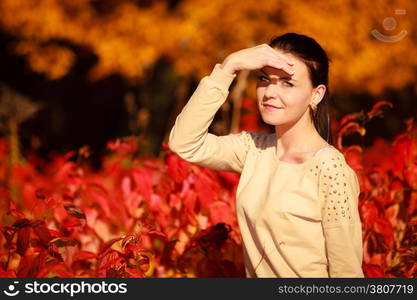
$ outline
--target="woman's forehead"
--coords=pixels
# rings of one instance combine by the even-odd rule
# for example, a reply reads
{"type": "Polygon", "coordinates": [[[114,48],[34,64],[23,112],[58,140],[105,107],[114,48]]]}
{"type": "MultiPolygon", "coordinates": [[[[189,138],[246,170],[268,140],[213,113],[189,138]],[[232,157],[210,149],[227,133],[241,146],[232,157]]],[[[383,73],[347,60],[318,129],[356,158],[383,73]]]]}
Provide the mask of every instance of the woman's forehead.
{"type": "MultiPolygon", "coordinates": [[[[294,65],[290,67],[294,70],[294,74],[291,77],[294,79],[301,79],[308,75],[308,72],[307,67],[302,61],[298,59],[293,59],[294,65]]],[[[280,69],[275,68],[270,66],[266,66],[260,69],[268,75],[273,75],[281,77],[288,77],[289,74],[280,69]]]]}
{"type": "Polygon", "coordinates": [[[285,56],[283,57],[287,58],[292,61],[297,60],[299,60],[299,58],[295,55],[289,52],[284,51],[280,49],[274,48],[272,49],[277,52],[280,56],[285,56]]]}
{"type": "MultiPolygon", "coordinates": [[[[293,54],[288,52],[285,52],[279,49],[275,48],[273,48],[279,55],[283,57],[288,59],[294,63],[295,64],[291,67],[293,68],[295,72],[294,77],[303,76],[308,75],[308,72],[307,67],[303,61],[300,58],[293,54]]],[[[282,72],[281,70],[271,67],[264,67],[263,69],[269,74],[274,74],[282,72]]]]}

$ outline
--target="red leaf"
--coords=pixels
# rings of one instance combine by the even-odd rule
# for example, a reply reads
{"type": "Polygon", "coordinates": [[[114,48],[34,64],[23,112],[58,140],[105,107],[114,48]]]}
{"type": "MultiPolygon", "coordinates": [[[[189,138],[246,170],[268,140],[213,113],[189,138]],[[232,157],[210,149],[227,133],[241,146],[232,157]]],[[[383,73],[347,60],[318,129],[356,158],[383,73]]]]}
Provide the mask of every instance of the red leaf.
{"type": "Polygon", "coordinates": [[[360,113],[353,113],[343,116],[339,123],[340,128],[344,126],[349,122],[355,122],[363,118],[363,112],[358,112],[360,113]]]}
{"type": "Polygon", "coordinates": [[[178,156],[174,154],[170,153],[170,154],[165,155],[165,163],[167,166],[167,171],[171,178],[177,183],[179,183],[183,182],[188,175],[189,173],[190,163],[189,163],[178,156]]]}
{"type": "Polygon", "coordinates": [[[109,251],[100,261],[99,267],[99,271],[105,270],[111,267],[112,266],[119,264],[123,259],[117,251],[113,250],[109,251]]]}
{"type": "Polygon", "coordinates": [[[25,218],[25,214],[18,208],[16,206],[13,201],[9,201],[9,209],[8,214],[10,214],[16,218],[23,219],[25,218]]]}
{"type": "Polygon", "coordinates": [[[148,202],[148,207],[149,211],[154,212],[161,212],[161,205],[162,203],[161,198],[159,195],[155,194],[151,194],[150,198],[148,202]]]}
{"type": "Polygon", "coordinates": [[[10,270],[10,269],[6,271],[0,270],[0,278],[15,278],[17,277],[16,274],[15,270],[10,270]]]}
{"type": "Polygon", "coordinates": [[[17,277],[22,278],[34,278],[42,267],[43,267],[47,256],[47,251],[42,251],[39,253],[27,254],[23,257],[22,258],[19,264],[17,275],[17,277]]]}
{"type": "Polygon", "coordinates": [[[394,228],[397,224],[397,219],[400,208],[400,205],[397,203],[390,206],[385,210],[385,214],[386,218],[390,221],[391,224],[394,228]]]}
{"type": "Polygon", "coordinates": [[[125,252],[126,254],[130,252],[135,256],[142,252],[147,251],[143,246],[139,245],[130,244],[125,247],[125,252]]]}
{"type": "Polygon", "coordinates": [[[403,173],[407,183],[409,184],[411,188],[416,189],[417,189],[417,166],[409,165],[411,166],[406,166],[403,171],[403,173]]]}
{"type": "Polygon", "coordinates": [[[108,149],[118,152],[122,154],[131,154],[135,153],[138,147],[138,139],[135,137],[126,137],[121,139],[119,138],[114,141],[109,141],[107,144],[108,149]]]}
{"type": "Polygon", "coordinates": [[[64,263],[59,261],[52,261],[50,262],[49,262],[38,272],[37,277],[44,278],[49,277],[70,278],[74,277],[74,275],[70,272],[69,271],[64,263]]]}
{"type": "Polygon", "coordinates": [[[132,193],[132,185],[131,178],[127,176],[123,177],[121,185],[122,191],[124,196],[127,197],[132,193]]]}
{"type": "Polygon", "coordinates": [[[364,227],[367,228],[371,227],[376,221],[378,217],[378,210],[374,203],[373,203],[369,201],[365,201],[360,207],[362,220],[364,227]]]}
{"type": "Polygon", "coordinates": [[[29,220],[25,218],[24,219],[20,219],[15,222],[12,226],[12,227],[19,228],[27,227],[32,225],[32,222],[29,220]]]}
{"type": "Polygon", "coordinates": [[[392,154],[391,157],[392,160],[397,169],[402,172],[407,164],[408,166],[412,165],[413,161],[413,152],[414,142],[407,137],[409,136],[404,136],[404,138],[400,139],[399,137],[393,142],[393,146],[391,149],[392,154]]]}
{"type": "Polygon", "coordinates": [[[109,201],[109,197],[107,191],[101,186],[97,184],[90,184],[89,187],[88,194],[91,198],[91,199],[99,204],[101,208],[104,212],[107,218],[112,216],[112,212],[110,208],[109,201]]]}
{"type": "Polygon", "coordinates": [[[122,241],[122,247],[125,247],[130,244],[135,244],[139,242],[139,236],[136,234],[129,234],[125,236],[122,241]]]}
{"type": "Polygon", "coordinates": [[[385,277],[384,274],[384,273],[380,266],[376,265],[367,264],[362,267],[367,278],[381,278],[385,277]]]}
{"type": "Polygon", "coordinates": [[[70,219],[72,220],[67,220],[63,222],[62,227],[65,228],[81,226],[84,226],[86,223],[87,222],[83,219],[70,219]]]}
{"type": "Polygon", "coordinates": [[[185,204],[185,208],[188,213],[193,214],[195,213],[195,208],[197,200],[197,196],[195,192],[190,190],[185,196],[184,202],[185,204]]]}
{"type": "Polygon", "coordinates": [[[24,256],[25,252],[29,245],[30,236],[31,232],[31,228],[29,227],[22,227],[24,228],[20,228],[18,232],[17,245],[17,254],[18,252],[20,256],[24,256]]]}
{"type": "Polygon", "coordinates": [[[226,223],[230,225],[233,225],[233,220],[234,220],[233,216],[233,212],[230,206],[225,203],[221,201],[216,201],[210,205],[210,216],[213,224],[220,223],[226,223]]]}
{"type": "Polygon", "coordinates": [[[17,275],[19,278],[31,277],[38,272],[38,257],[35,253],[35,255],[25,255],[21,260],[19,264],[17,275]]]}
{"type": "Polygon", "coordinates": [[[50,234],[48,229],[43,225],[40,225],[33,228],[33,229],[35,233],[40,239],[43,244],[46,245],[49,243],[52,238],[51,234],[50,234]]]}
{"type": "Polygon", "coordinates": [[[160,231],[156,230],[151,230],[145,233],[148,235],[153,236],[154,236],[158,238],[160,238],[164,240],[168,239],[167,238],[166,234],[160,231]]]}
{"type": "Polygon", "coordinates": [[[230,189],[233,187],[237,186],[237,185],[239,181],[240,175],[236,173],[232,172],[226,172],[220,171],[218,174],[223,182],[227,184],[225,185],[230,189]]]}
{"type": "Polygon", "coordinates": [[[377,101],[379,102],[375,103],[371,110],[367,114],[369,119],[371,119],[376,116],[382,116],[383,114],[383,112],[381,108],[384,106],[388,106],[392,108],[393,108],[393,104],[391,102],[387,101],[377,101]]]}
{"type": "Polygon", "coordinates": [[[86,217],[83,211],[78,207],[72,204],[65,204],[63,205],[67,212],[71,215],[77,218],[82,219],[86,219],[86,217]]]}
{"type": "Polygon", "coordinates": [[[149,202],[151,200],[152,188],[152,171],[144,168],[136,168],[132,170],[132,175],[135,183],[140,194],[144,197],[145,201],[149,202]]]}
{"type": "Polygon", "coordinates": [[[143,278],[145,277],[144,274],[136,269],[126,267],[125,269],[126,273],[128,273],[130,276],[130,278],[143,278]]]}
{"type": "Polygon", "coordinates": [[[169,197],[168,205],[172,208],[174,208],[179,211],[181,208],[181,198],[179,197],[175,194],[170,194],[169,197]]]}
{"type": "Polygon", "coordinates": [[[98,253],[98,256],[100,256],[104,254],[108,248],[109,248],[116,242],[122,239],[121,237],[117,238],[112,239],[104,244],[105,245],[102,245],[98,253]]]}
{"type": "Polygon", "coordinates": [[[74,255],[73,261],[83,260],[87,260],[96,258],[97,256],[96,254],[89,251],[82,250],[78,252],[74,255]]]}
{"type": "Polygon", "coordinates": [[[213,180],[209,177],[208,178],[207,173],[203,172],[200,172],[195,178],[195,189],[197,193],[199,202],[202,207],[208,207],[210,203],[216,199],[217,198],[217,194],[214,188],[214,184],[213,180]]]}
{"type": "Polygon", "coordinates": [[[392,247],[394,243],[394,239],[393,230],[391,223],[387,220],[382,218],[378,218],[376,222],[374,224],[374,228],[376,232],[382,234],[384,238],[384,241],[388,247],[392,247]]]}
{"type": "Polygon", "coordinates": [[[57,237],[59,238],[55,238],[48,243],[50,244],[54,244],[58,247],[75,246],[81,246],[81,244],[78,240],[70,238],[62,237],[57,237]]]}

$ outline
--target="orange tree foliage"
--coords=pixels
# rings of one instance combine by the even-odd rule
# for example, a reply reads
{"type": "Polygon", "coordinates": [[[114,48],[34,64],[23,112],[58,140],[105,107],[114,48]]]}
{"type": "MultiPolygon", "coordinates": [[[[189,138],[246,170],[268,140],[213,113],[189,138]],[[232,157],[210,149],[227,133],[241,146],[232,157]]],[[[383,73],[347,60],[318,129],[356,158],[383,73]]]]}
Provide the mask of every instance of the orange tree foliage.
{"type": "Polygon", "coordinates": [[[302,33],[313,36],[327,49],[332,60],[331,77],[332,88],[342,91],[347,90],[378,92],[385,88],[399,88],[416,81],[417,56],[409,54],[417,52],[415,16],[417,12],[417,7],[412,0],[399,0],[371,2],[355,0],[351,1],[339,0],[328,2],[310,0],[300,1],[270,0],[263,1],[251,0],[240,1],[238,5],[233,0],[182,0],[173,8],[170,1],[151,1],[127,0],[118,1],[66,0],[1,0],[0,5],[0,28],[18,38],[12,49],[15,53],[26,56],[32,69],[45,74],[52,80],[65,76],[77,58],[72,46],[87,48],[99,58],[90,75],[93,80],[114,73],[122,74],[128,79],[135,80],[141,77],[149,66],[161,57],[169,58],[179,74],[201,77],[207,74],[217,62],[233,51],[269,41],[272,36],[289,31],[302,33]],[[374,29],[387,36],[394,36],[404,30],[408,31],[405,37],[394,43],[383,42],[371,34],[374,29]],[[396,9],[402,9],[405,14],[396,14],[396,9]]]}
{"type": "MultiPolygon", "coordinates": [[[[235,215],[234,199],[239,176],[233,173],[215,171],[188,163],[174,154],[164,145],[165,155],[163,159],[139,159],[136,154],[140,145],[136,138],[108,142],[109,154],[103,158],[103,168],[97,171],[91,170],[88,164],[89,151],[84,147],[77,152],[54,156],[48,163],[29,153],[25,164],[14,166],[13,172],[6,163],[10,147],[0,139],[0,195],[3,200],[11,196],[7,183],[12,181],[20,193],[17,202],[7,201],[11,205],[1,207],[0,246],[0,277],[244,277],[240,234],[235,215]]],[[[412,119],[407,121],[407,130],[390,142],[379,140],[369,149],[365,150],[358,145],[344,147],[341,142],[342,137],[354,133],[365,134],[365,123],[381,113],[382,108],[390,102],[376,103],[373,110],[345,116],[338,124],[334,123],[338,148],[342,151],[351,167],[357,172],[361,188],[359,207],[363,227],[364,253],[363,269],[367,277],[417,277],[417,128],[412,119]]],[[[258,129],[255,120],[243,118],[242,127],[258,129]]],[[[244,108],[250,110],[249,102],[244,101],[244,108]]]]}

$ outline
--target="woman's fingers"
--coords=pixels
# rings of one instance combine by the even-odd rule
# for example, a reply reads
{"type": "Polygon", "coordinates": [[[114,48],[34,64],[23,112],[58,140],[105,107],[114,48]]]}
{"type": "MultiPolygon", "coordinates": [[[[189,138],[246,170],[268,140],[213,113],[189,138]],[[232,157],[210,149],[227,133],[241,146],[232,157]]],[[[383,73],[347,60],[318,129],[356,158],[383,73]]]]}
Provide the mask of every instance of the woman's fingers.
{"type": "Polygon", "coordinates": [[[266,61],[266,63],[267,65],[277,69],[280,69],[284,71],[289,74],[293,75],[295,73],[294,69],[285,62],[284,62],[281,60],[275,58],[271,58],[266,61]]]}
{"type": "Polygon", "coordinates": [[[231,54],[224,60],[223,65],[226,69],[230,70],[227,72],[234,73],[239,70],[246,69],[251,70],[260,69],[265,66],[269,66],[274,68],[283,70],[288,74],[293,75],[295,72],[293,68],[294,66],[294,59],[284,53],[281,53],[279,50],[271,48],[268,44],[263,44],[251,48],[243,49],[231,54]]]}
{"type": "Polygon", "coordinates": [[[283,70],[289,74],[294,74],[294,68],[293,70],[294,62],[293,58],[287,56],[277,52],[277,51],[270,47],[267,50],[267,57],[268,57],[267,61],[267,65],[278,69],[282,69],[283,70]]]}
{"type": "Polygon", "coordinates": [[[294,64],[294,59],[286,55],[279,52],[275,49],[271,47],[270,47],[266,50],[268,50],[268,54],[269,54],[278,58],[285,61],[288,65],[293,66],[294,64]]]}

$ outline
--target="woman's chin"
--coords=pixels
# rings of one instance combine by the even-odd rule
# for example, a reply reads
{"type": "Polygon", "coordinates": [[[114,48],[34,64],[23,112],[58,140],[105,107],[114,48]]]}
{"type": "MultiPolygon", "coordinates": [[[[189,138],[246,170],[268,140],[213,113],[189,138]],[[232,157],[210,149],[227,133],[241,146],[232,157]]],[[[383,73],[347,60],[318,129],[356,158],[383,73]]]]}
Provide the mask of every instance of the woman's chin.
{"type": "Polygon", "coordinates": [[[281,122],[275,119],[273,119],[269,117],[261,115],[263,122],[267,124],[268,125],[273,125],[271,126],[279,125],[283,122],[281,122]]]}

